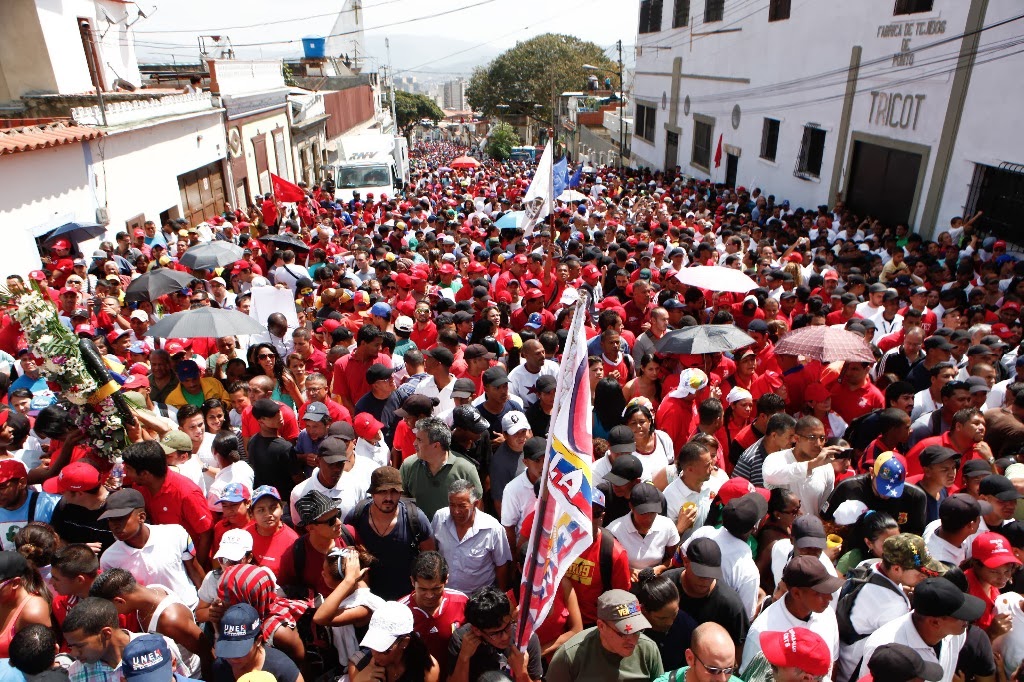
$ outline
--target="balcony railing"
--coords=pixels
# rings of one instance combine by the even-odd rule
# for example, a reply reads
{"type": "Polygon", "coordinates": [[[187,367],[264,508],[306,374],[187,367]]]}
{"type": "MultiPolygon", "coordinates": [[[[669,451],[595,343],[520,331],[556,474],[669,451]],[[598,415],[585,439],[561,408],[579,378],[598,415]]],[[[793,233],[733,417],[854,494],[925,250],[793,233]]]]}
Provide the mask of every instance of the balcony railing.
{"type": "Polygon", "coordinates": [[[156,118],[194,113],[214,109],[211,94],[206,92],[201,93],[174,95],[151,99],[107,103],[102,113],[99,106],[75,107],[71,108],[71,115],[76,123],[84,125],[102,126],[105,112],[106,126],[115,126],[126,125],[156,118]]]}

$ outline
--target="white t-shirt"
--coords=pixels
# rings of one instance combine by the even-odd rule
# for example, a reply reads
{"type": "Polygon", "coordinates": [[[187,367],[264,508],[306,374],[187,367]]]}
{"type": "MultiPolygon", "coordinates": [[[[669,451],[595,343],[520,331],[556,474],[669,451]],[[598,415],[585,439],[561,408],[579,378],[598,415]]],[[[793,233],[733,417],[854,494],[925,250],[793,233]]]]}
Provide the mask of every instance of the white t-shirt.
{"type": "Polygon", "coordinates": [[[327,488],[319,481],[318,471],[314,470],[313,474],[307,479],[294,487],[290,496],[291,518],[296,521],[301,518],[296,507],[296,502],[309,492],[315,490],[333,499],[341,501],[339,507],[342,518],[362,500],[366,497],[366,490],[359,476],[353,476],[351,471],[343,473],[338,482],[333,488],[327,488]]]}
{"type": "Polygon", "coordinates": [[[208,489],[207,498],[210,509],[216,511],[220,511],[220,506],[217,502],[228,484],[233,483],[239,483],[245,485],[252,493],[254,482],[254,471],[248,463],[240,460],[220,470],[208,489]]]}
{"type": "MultiPolygon", "coordinates": [[[[822,637],[829,648],[832,661],[838,656],[839,638],[838,626],[835,612],[827,607],[822,613],[811,613],[810,618],[806,621],[797,618],[787,609],[784,598],[767,606],[751,624],[745,643],[739,672],[744,671],[756,654],[761,650],[759,637],[762,632],[783,632],[795,627],[807,628],[822,637]]],[[[725,564],[723,556],[723,569],[725,564]]]]}
{"type": "MultiPolygon", "coordinates": [[[[851,624],[855,631],[862,634],[870,634],[887,623],[910,612],[911,606],[905,594],[900,589],[900,594],[886,587],[868,583],[860,591],[850,613],[851,624]]],[[[850,679],[855,672],[863,655],[865,639],[861,639],[850,645],[840,644],[839,659],[836,665],[836,679],[841,680],[850,679]]],[[[894,586],[899,587],[875,569],[875,573],[894,586]]]]}
{"type": "Polygon", "coordinates": [[[684,540],[692,534],[694,530],[703,526],[712,500],[717,494],[723,482],[718,478],[712,478],[702,484],[699,491],[693,491],[685,484],[681,478],[675,478],[663,492],[666,501],[668,518],[675,523],[684,504],[692,503],[697,505],[697,516],[692,527],[683,536],[684,540]]]}
{"type": "Polygon", "coordinates": [[[560,367],[552,360],[545,360],[539,372],[535,374],[528,371],[525,364],[521,364],[512,369],[508,374],[509,384],[509,392],[519,397],[526,406],[534,404],[538,397],[534,389],[537,380],[542,376],[557,376],[560,367]]]}
{"type": "Polygon", "coordinates": [[[145,546],[139,549],[132,547],[121,541],[117,541],[100,556],[101,569],[123,568],[132,574],[141,585],[158,584],[166,587],[179,596],[190,609],[194,610],[198,602],[197,590],[186,572],[183,562],[195,559],[195,549],[190,537],[183,527],[177,524],[148,525],[150,536],[145,546]]]}
{"type": "Polygon", "coordinates": [[[765,458],[762,471],[765,484],[769,488],[786,488],[799,497],[802,503],[801,514],[816,514],[827,500],[835,487],[835,473],[833,467],[829,465],[819,466],[808,472],[808,462],[798,462],[795,457],[791,448],[770,454],[765,458]]]}
{"type": "Polygon", "coordinates": [[[527,514],[532,511],[537,498],[532,485],[525,471],[516,476],[505,486],[502,499],[501,512],[501,525],[507,527],[515,527],[516,534],[518,535],[527,514]]]}
{"type": "Polygon", "coordinates": [[[955,546],[939,536],[937,532],[941,526],[941,520],[937,519],[927,525],[922,536],[930,555],[938,561],[958,566],[963,562],[967,555],[967,550],[963,545],[955,546]]]}
{"type": "Polygon", "coordinates": [[[680,538],[675,523],[660,514],[656,516],[651,528],[645,536],[641,536],[634,524],[631,513],[617,519],[608,525],[607,530],[612,533],[627,552],[631,569],[641,569],[663,564],[666,551],[679,545],[680,538]]]}
{"type": "MultiPolygon", "coordinates": [[[[338,651],[340,663],[346,666],[350,657],[359,650],[359,641],[353,624],[340,626],[332,627],[332,639],[338,651]]],[[[339,613],[346,610],[362,606],[368,608],[371,613],[380,608],[386,601],[376,595],[368,588],[358,588],[341,602],[339,606],[339,613]]]]}
{"type": "Polygon", "coordinates": [[[947,636],[940,641],[940,652],[937,657],[934,649],[922,639],[912,621],[912,614],[909,613],[882,626],[864,640],[863,660],[858,677],[868,674],[866,661],[869,660],[875,649],[884,644],[897,643],[903,644],[915,650],[926,662],[938,663],[945,673],[939,682],[951,682],[955,673],[960,651],[966,641],[966,634],[947,636]]]}
{"type": "Polygon", "coordinates": [[[390,451],[383,438],[380,438],[377,443],[372,443],[362,438],[358,438],[355,447],[355,455],[370,459],[378,467],[389,465],[390,451]]]}

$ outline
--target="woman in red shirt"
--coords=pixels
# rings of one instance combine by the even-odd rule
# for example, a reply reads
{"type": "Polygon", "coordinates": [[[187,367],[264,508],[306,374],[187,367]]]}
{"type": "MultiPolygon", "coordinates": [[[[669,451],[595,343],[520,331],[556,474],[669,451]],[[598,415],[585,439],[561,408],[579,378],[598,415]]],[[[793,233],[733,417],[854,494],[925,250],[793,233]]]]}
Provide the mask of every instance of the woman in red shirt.
{"type": "Polygon", "coordinates": [[[972,557],[967,563],[964,572],[968,583],[969,593],[983,600],[986,604],[985,613],[974,624],[986,631],[992,640],[1010,630],[1010,615],[996,615],[995,600],[1022,563],[1017,558],[1007,538],[995,532],[987,532],[977,535],[971,545],[972,557]]]}

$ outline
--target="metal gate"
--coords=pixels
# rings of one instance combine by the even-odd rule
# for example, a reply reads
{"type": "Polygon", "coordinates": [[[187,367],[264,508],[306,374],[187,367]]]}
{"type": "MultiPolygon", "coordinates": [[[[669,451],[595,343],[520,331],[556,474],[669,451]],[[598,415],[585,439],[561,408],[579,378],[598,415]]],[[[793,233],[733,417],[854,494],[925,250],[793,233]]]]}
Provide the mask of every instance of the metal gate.
{"type": "Polygon", "coordinates": [[[999,167],[976,164],[965,208],[964,218],[974,215],[979,209],[983,214],[976,223],[980,233],[984,235],[993,235],[1014,245],[1016,250],[1024,250],[1019,230],[1024,202],[1024,164],[1003,162],[999,167]]]}

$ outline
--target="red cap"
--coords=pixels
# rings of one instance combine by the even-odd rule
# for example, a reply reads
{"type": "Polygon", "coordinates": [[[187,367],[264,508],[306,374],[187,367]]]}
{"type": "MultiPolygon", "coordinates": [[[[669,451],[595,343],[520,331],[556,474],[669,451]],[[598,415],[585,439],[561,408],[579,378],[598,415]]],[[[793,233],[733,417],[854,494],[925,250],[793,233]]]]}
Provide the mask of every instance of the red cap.
{"type": "Polygon", "coordinates": [[[10,409],[4,409],[0,411],[0,427],[6,424],[10,415],[11,411],[10,409]]]}
{"type": "Polygon", "coordinates": [[[62,296],[69,293],[77,296],[78,292],[74,289],[69,287],[64,287],[59,290],[59,295],[62,296]]]}
{"type": "Polygon", "coordinates": [[[468,267],[468,272],[472,274],[480,273],[484,273],[488,270],[485,265],[477,261],[471,262],[468,267]]]}
{"type": "Polygon", "coordinates": [[[804,393],[805,400],[817,402],[827,400],[831,394],[828,387],[820,383],[813,383],[808,385],[804,393]]]}
{"type": "Polygon", "coordinates": [[[1016,558],[1006,538],[1002,535],[992,532],[987,532],[977,535],[971,544],[972,556],[988,568],[994,569],[1007,564],[1021,565],[1021,561],[1016,558]]]}
{"type": "Polygon", "coordinates": [[[375,441],[378,437],[384,425],[371,414],[366,412],[358,414],[354,419],[353,426],[358,437],[370,441],[375,441]]]}
{"type": "Polygon", "coordinates": [[[102,482],[101,474],[97,469],[87,462],[79,460],[64,467],[58,476],[46,480],[43,484],[44,491],[53,494],[62,494],[72,491],[83,491],[92,490],[99,487],[102,482]]]}
{"type": "Polygon", "coordinates": [[[341,326],[341,324],[338,320],[330,319],[326,319],[314,330],[319,333],[324,332],[331,333],[341,326]]]}
{"type": "Polygon", "coordinates": [[[1001,248],[1005,250],[1007,247],[1007,243],[1003,240],[998,240],[994,243],[993,247],[993,251],[995,249],[1001,248]]]}
{"type": "Polygon", "coordinates": [[[653,247],[652,251],[654,255],[663,254],[665,251],[665,247],[659,244],[657,244],[653,247]]]}
{"type": "Polygon", "coordinates": [[[0,485],[14,479],[27,478],[27,470],[25,466],[21,461],[13,459],[0,460],[0,485]]]}
{"type": "Polygon", "coordinates": [[[718,495],[723,505],[728,504],[729,501],[757,491],[748,479],[738,478],[732,478],[722,485],[719,491],[718,495]]]}
{"type": "Polygon", "coordinates": [[[993,334],[1004,340],[1012,336],[1012,332],[1009,327],[1005,324],[1001,323],[997,323],[992,325],[992,329],[991,330],[993,334]]]}
{"type": "Polygon", "coordinates": [[[150,369],[145,363],[141,362],[135,362],[129,369],[129,374],[133,375],[148,376],[150,369]]]}
{"type": "Polygon", "coordinates": [[[133,232],[133,236],[136,237],[143,237],[145,236],[145,232],[141,229],[135,229],[133,232]]]}
{"type": "Polygon", "coordinates": [[[121,337],[130,333],[129,330],[120,330],[114,329],[105,336],[108,342],[112,343],[121,337]]]}
{"type": "Polygon", "coordinates": [[[543,294],[540,289],[532,288],[526,291],[524,298],[524,300],[543,299],[543,294]]]}
{"type": "Polygon", "coordinates": [[[69,241],[62,238],[54,241],[51,248],[56,249],[70,250],[71,246],[69,241]]]}
{"type": "Polygon", "coordinates": [[[766,631],[761,633],[759,639],[762,652],[770,664],[780,667],[793,667],[814,676],[822,676],[828,673],[832,660],[832,656],[827,644],[823,638],[809,629],[798,627],[782,631],[766,631]]]}
{"type": "Polygon", "coordinates": [[[171,341],[166,344],[165,350],[172,356],[177,354],[186,352],[184,345],[176,341],[171,341]]]}
{"type": "Polygon", "coordinates": [[[446,275],[453,275],[457,272],[454,266],[449,263],[443,263],[438,269],[439,274],[446,275]]]}
{"type": "Polygon", "coordinates": [[[401,273],[396,275],[394,279],[395,282],[400,289],[412,289],[412,282],[411,277],[405,273],[401,273]]]}
{"type": "Polygon", "coordinates": [[[90,336],[95,336],[95,330],[92,325],[86,323],[82,323],[75,327],[75,334],[87,334],[90,336]]]}
{"type": "Polygon", "coordinates": [[[1019,304],[1015,302],[1007,302],[1002,305],[1000,309],[1002,310],[1007,309],[1012,310],[1018,313],[1020,312],[1021,308],[1019,304]]]}
{"type": "Polygon", "coordinates": [[[799,264],[803,264],[803,258],[802,254],[798,253],[792,253],[786,258],[790,262],[794,262],[799,264]]]}
{"type": "Polygon", "coordinates": [[[823,280],[839,280],[838,274],[835,270],[827,270],[823,275],[823,280]]]}
{"type": "Polygon", "coordinates": [[[593,284],[600,280],[600,271],[594,264],[588,264],[583,269],[581,274],[584,280],[589,284],[593,284]]]}
{"type": "Polygon", "coordinates": [[[513,258],[513,262],[520,265],[528,265],[528,259],[525,254],[518,254],[513,258]]]}
{"type": "Polygon", "coordinates": [[[136,390],[140,388],[150,388],[150,383],[148,377],[143,375],[132,373],[122,386],[126,390],[136,390]]]}

